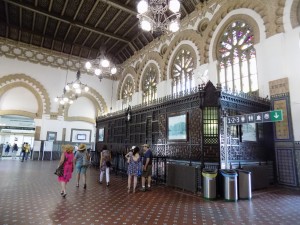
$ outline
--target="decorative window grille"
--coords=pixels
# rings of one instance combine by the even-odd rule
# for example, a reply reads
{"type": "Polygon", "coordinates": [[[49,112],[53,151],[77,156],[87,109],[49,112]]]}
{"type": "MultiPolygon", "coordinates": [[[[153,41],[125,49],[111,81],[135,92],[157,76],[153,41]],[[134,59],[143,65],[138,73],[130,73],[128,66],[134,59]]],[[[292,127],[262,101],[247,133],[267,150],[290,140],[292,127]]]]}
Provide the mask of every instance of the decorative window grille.
{"type": "Polygon", "coordinates": [[[194,78],[193,76],[193,72],[195,65],[195,56],[193,56],[191,51],[186,49],[180,49],[175,57],[174,62],[172,68],[173,88],[173,94],[183,91],[189,90],[193,87],[195,86],[194,78]]]}
{"type": "Polygon", "coordinates": [[[241,91],[245,93],[258,91],[257,71],[256,62],[256,52],[254,48],[254,35],[252,29],[248,24],[243,21],[235,21],[228,26],[222,36],[218,46],[217,50],[219,65],[219,82],[223,87],[237,92],[241,91]]]}
{"type": "Polygon", "coordinates": [[[155,66],[155,65],[152,64],[148,66],[145,72],[145,73],[142,85],[143,97],[143,103],[148,103],[157,98],[157,78],[158,72],[155,66]]]}
{"type": "Polygon", "coordinates": [[[216,107],[205,107],[203,111],[203,130],[204,140],[204,144],[217,144],[218,142],[218,134],[219,130],[218,119],[218,108],[216,107]]]}
{"type": "Polygon", "coordinates": [[[128,107],[130,102],[132,101],[132,97],[134,90],[134,86],[133,82],[131,78],[127,78],[124,83],[124,84],[122,92],[123,106],[123,108],[127,108],[128,107]]]}

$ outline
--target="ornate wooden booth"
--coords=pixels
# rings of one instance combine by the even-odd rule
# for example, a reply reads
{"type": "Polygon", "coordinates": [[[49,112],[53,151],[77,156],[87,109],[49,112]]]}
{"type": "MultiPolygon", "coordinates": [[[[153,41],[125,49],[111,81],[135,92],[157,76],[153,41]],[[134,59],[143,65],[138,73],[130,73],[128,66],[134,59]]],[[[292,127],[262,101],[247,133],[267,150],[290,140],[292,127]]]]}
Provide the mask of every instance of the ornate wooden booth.
{"type": "MultiPolygon", "coordinates": [[[[131,107],[124,111],[114,113],[97,118],[97,126],[96,147],[99,152],[104,144],[116,154],[124,154],[132,145],[139,146],[145,143],[149,143],[155,156],[160,157],[165,157],[169,160],[179,162],[185,162],[190,165],[197,163],[201,169],[210,164],[218,168],[224,159],[224,133],[222,117],[226,115],[236,115],[267,111],[270,111],[270,101],[256,96],[242,93],[233,93],[226,90],[222,90],[220,86],[215,87],[210,81],[205,86],[203,85],[186,92],[164,97],[148,104],[139,105],[131,107]]],[[[226,137],[227,143],[228,158],[231,165],[250,162],[256,162],[260,163],[274,160],[273,155],[274,148],[272,124],[268,123],[263,123],[259,124],[249,124],[232,126],[228,126],[227,131],[228,136],[226,137]]]]}

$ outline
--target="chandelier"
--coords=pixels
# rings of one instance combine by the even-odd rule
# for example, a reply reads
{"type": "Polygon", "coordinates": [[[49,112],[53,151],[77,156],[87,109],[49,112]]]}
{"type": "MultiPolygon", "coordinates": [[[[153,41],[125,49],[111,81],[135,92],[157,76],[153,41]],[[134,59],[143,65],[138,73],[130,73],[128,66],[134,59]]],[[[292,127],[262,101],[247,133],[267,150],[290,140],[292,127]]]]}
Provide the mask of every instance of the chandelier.
{"type": "Polygon", "coordinates": [[[143,30],[148,31],[161,33],[167,31],[175,32],[179,30],[180,18],[181,14],[180,13],[180,4],[179,0],[140,0],[137,6],[138,13],[137,17],[140,21],[140,25],[143,30]]]}
{"type": "Polygon", "coordinates": [[[55,102],[60,102],[58,103],[62,105],[69,104],[73,104],[74,100],[73,102],[73,98],[69,97],[68,97],[66,89],[64,88],[63,90],[63,94],[61,96],[57,96],[55,99],[55,102]]]}
{"type": "MultiPolygon", "coordinates": [[[[89,91],[89,87],[85,84],[83,84],[80,80],[81,75],[80,70],[78,70],[76,75],[76,79],[72,82],[68,83],[67,82],[63,90],[63,94],[61,96],[57,96],[55,99],[55,102],[59,102],[61,105],[68,104],[73,104],[74,100],[76,100],[78,97],[82,92],[87,92],[89,91]]],[[[67,76],[66,74],[66,78],[67,80],[67,76]]]]}
{"type": "Polygon", "coordinates": [[[105,77],[108,77],[116,74],[118,70],[116,66],[111,63],[102,53],[99,58],[98,56],[96,59],[88,61],[85,64],[85,69],[86,67],[87,71],[91,71],[98,77],[100,81],[105,77]]]}

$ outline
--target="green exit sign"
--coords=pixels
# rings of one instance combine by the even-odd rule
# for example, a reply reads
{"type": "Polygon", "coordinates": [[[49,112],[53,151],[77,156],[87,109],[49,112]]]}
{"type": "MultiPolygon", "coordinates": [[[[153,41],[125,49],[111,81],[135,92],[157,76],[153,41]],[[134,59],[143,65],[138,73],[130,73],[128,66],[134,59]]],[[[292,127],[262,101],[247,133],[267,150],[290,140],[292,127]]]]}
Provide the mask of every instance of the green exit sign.
{"type": "Polygon", "coordinates": [[[282,110],[273,110],[275,111],[270,111],[270,115],[271,119],[272,122],[281,121],[283,120],[283,117],[282,110]]]}

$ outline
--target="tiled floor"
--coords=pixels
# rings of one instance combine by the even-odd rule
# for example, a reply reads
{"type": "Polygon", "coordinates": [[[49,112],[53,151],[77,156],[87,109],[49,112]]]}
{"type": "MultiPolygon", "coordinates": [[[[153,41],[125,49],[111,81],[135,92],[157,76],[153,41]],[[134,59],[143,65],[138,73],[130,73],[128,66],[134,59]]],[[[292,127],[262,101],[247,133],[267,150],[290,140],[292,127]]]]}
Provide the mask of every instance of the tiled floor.
{"type": "Polygon", "coordinates": [[[189,224],[252,224],[287,224],[291,225],[300,224],[300,192],[295,190],[274,187],[269,189],[253,192],[253,199],[234,202],[226,202],[222,200],[211,201],[205,200],[200,196],[159,185],[154,186],[151,192],[140,192],[128,194],[126,188],[127,177],[112,175],[111,187],[107,187],[98,183],[98,171],[94,169],[89,169],[87,187],[85,191],[82,186],[76,189],[74,178],[67,186],[68,194],[65,200],[60,195],[60,189],[56,177],[53,173],[58,161],[33,161],[21,162],[17,160],[6,160],[0,160],[0,175],[1,179],[0,188],[0,225],[27,224],[76,224],[93,225],[104,224],[137,224],[170,224],[174,225],[189,224]]]}

